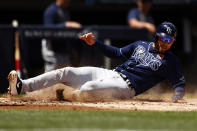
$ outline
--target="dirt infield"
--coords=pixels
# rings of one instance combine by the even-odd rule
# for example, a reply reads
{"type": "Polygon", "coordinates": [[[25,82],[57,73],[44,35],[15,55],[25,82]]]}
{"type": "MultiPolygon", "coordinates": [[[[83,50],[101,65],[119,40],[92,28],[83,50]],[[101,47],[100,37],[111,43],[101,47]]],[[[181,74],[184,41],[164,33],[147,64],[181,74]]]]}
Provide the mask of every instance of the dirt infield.
{"type": "Polygon", "coordinates": [[[159,111],[197,111],[197,99],[193,99],[187,100],[187,103],[173,103],[169,101],[154,100],[142,99],[136,99],[124,101],[104,102],[98,102],[92,103],[84,102],[77,102],[57,101],[26,101],[18,99],[13,100],[12,98],[2,98],[4,97],[0,98],[0,108],[13,109],[59,109],[78,110],[132,110],[140,110],[159,111]]]}
{"type": "MultiPolygon", "coordinates": [[[[173,92],[152,92],[148,92],[143,95],[138,96],[128,100],[115,100],[111,101],[93,102],[95,101],[87,102],[70,102],[66,100],[62,100],[58,98],[56,93],[57,87],[50,87],[52,88],[47,88],[37,91],[31,93],[27,95],[15,97],[7,95],[3,95],[0,99],[0,108],[13,109],[52,109],[52,110],[56,109],[79,110],[122,110],[135,111],[139,110],[152,111],[197,111],[197,97],[195,96],[196,92],[194,90],[192,93],[186,92],[184,99],[187,101],[183,103],[175,103],[171,102],[171,98],[173,94],[173,92]]],[[[59,89],[62,89],[62,87],[58,86],[59,89]]]]}

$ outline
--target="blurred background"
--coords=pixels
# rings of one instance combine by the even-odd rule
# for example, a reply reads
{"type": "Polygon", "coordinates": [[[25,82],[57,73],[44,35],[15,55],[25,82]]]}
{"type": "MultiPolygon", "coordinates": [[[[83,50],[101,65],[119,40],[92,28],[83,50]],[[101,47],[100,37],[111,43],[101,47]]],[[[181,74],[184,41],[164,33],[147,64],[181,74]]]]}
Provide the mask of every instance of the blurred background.
{"type": "MultiPolygon", "coordinates": [[[[41,50],[42,39],[44,38],[62,41],[67,40],[71,41],[74,39],[76,40],[78,35],[90,31],[95,32],[101,40],[115,46],[121,47],[137,40],[150,40],[147,36],[148,32],[140,29],[138,30],[133,30],[129,28],[127,18],[130,9],[137,7],[136,0],[71,0],[68,9],[69,10],[71,19],[80,23],[83,27],[76,29],[67,29],[73,33],[77,33],[72,36],[66,34],[69,34],[66,29],[43,27],[43,14],[45,10],[51,3],[55,2],[55,0],[0,0],[0,45],[1,55],[3,59],[0,63],[1,72],[0,77],[0,84],[1,82],[0,92],[2,93],[6,92],[6,88],[9,86],[6,78],[11,69],[15,69],[17,64],[15,51],[17,40],[20,48],[19,70],[21,73],[21,77],[26,78],[35,76],[44,72],[44,62],[41,50]],[[17,28],[13,28],[12,24],[13,20],[17,20],[19,25],[17,28]],[[59,33],[54,31],[60,31],[59,33]],[[17,35],[16,32],[20,32],[17,35]],[[54,32],[57,33],[53,35],[54,32]]],[[[172,49],[180,61],[189,88],[195,88],[197,82],[196,78],[197,68],[197,48],[196,44],[197,40],[197,0],[152,0],[152,6],[150,13],[154,20],[154,24],[157,25],[164,21],[169,21],[175,24],[178,30],[177,39],[172,49]]],[[[110,60],[104,57],[96,50],[83,44],[80,47],[80,53],[78,56],[72,55],[72,60],[79,59],[81,60],[74,62],[78,64],[72,64],[72,66],[97,66],[101,67],[112,68],[119,64],[122,61],[114,60],[110,60]]],[[[77,43],[81,43],[79,40],[77,43]]]]}

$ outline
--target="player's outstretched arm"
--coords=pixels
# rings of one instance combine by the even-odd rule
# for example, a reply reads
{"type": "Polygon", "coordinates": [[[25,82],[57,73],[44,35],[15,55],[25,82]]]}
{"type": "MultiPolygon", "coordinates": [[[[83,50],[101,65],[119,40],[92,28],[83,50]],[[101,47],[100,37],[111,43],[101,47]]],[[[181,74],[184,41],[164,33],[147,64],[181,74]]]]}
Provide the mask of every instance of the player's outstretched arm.
{"type": "Polygon", "coordinates": [[[86,34],[85,34],[79,37],[79,39],[84,40],[87,44],[93,46],[91,45],[95,45],[95,47],[101,51],[104,55],[111,58],[114,58],[123,59],[121,58],[125,59],[125,58],[121,53],[119,48],[109,45],[103,43],[99,41],[96,42],[96,39],[93,33],[91,32],[86,34]]]}
{"type": "Polygon", "coordinates": [[[94,45],[96,41],[96,39],[92,32],[88,33],[87,33],[81,36],[80,35],[80,39],[85,41],[88,45],[94,45]]]}

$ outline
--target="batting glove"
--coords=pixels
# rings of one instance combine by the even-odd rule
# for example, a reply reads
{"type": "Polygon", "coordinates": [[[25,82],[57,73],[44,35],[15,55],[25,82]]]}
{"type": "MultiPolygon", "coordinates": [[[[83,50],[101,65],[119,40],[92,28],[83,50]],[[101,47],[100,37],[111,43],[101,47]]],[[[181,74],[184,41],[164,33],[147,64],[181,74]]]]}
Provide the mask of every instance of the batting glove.
{"type": "Polygon", "coordinates": [[[174,96],[172,97],[172,101],[175,102],[179,100],[182,100],[184,95],[184,91],[185,92],[183,87],[178,87],[176,88],[175,88],[174,92],[174,96]]]}

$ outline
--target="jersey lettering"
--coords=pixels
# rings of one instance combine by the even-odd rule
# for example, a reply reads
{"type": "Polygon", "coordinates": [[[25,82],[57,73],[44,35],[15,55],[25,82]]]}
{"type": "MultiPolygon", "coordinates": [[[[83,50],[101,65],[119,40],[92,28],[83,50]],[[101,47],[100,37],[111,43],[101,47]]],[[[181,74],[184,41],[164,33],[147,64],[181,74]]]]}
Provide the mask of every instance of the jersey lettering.
{"type": "Polygon", "coordinates": [[[136,62],[139,63],[138,66],[143,66],[150,67],[153,71],[157,71],[161,65],[162,64],[160,60],[152,55],[152,54],[147,51],[146,50],[143,46],[139,45],[137,46],[139,47],[137,47],[132,55],[132,57],[134,57],[136,62]]]}

